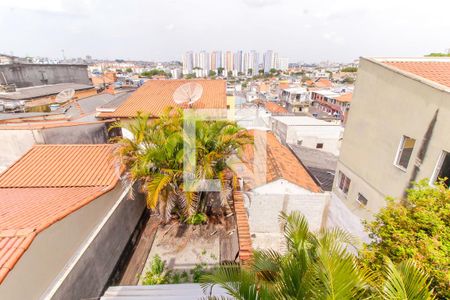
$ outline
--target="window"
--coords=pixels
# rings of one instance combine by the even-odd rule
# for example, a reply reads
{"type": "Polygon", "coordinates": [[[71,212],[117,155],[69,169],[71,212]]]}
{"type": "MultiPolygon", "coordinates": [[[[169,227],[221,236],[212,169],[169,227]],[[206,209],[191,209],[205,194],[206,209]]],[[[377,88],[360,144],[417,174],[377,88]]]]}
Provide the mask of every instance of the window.
{"type": "Polygon", "coordinates": [[[358,196],[357,201],[363,205],[367,205],[368,201],[367,198],[366,198],[360,193],[358,193],[358,196]]]}
{"type": "Polygon", "coordinates": [[[316,149],[322,149],[324,144],[322,143],[317,143],[316,145],[316,149]]]}
{"type": "Polygon", "coordinates": [[[341,191],[346,195],[348,194],[348,192],[351,181],[345,174],[340,171],[339,170],[339,175],[338,186],[341,191]]]}
{"type": "Polygon", "coordinates": [[[396,158],[395,163],[395,165],[403,169],[407,169],[412,152],[415,144],[415,140],[409,137],[403,135],[396,158]]]}
{"type": "Polygon", "coordinates": [[[442,151],[437,163],[431,179],[431,184],[434,184],[440,178],[447,178],[444,182],[448,188],[449,186],[450,188],[450,153],[445,151],[442,151]]]}

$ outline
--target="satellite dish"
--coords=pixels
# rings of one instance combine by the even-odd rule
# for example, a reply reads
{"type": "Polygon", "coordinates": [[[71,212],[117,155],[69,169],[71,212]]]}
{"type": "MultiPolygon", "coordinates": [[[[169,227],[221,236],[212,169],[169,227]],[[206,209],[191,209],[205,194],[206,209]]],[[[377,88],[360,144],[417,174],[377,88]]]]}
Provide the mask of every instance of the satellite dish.
{"type": "Polygon", "coordinates": [[[203,88],[201,84],[193,82],[192,82],[181,85],[177,88],[173,94],[173,98],[174,102],[178,104],[182,104],[186,103],[190,105],[194,103],[198,100],[199,100],[202,95],[203,92],[203,88]]]}
{"type": "Polygon", "coordinates": [[[75,93],[75,91],[73,88],[69,88],[69,89],[64,90],[57,94],[56,99],[55,99],[57,103],[63,103],[68,101],[72,99],[75,93]]]}

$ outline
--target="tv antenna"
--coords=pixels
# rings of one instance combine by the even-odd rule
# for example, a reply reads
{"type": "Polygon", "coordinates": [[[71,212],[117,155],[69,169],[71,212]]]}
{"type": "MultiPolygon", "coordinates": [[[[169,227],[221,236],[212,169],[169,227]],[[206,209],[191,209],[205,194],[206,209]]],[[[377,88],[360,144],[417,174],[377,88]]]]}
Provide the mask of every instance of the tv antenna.
{"type": "Polygon", "coordinates": [[[173,94],[173,98],[174,102],[178,104],[182,104],[186,103],[190,106],[194,103],[199,100],[202,95],[203,91],[203,88],[201,84],[195,82],[191,82],[182,85],[177,88],[173,94]]]}
{"type": "Polygon", "coordinates": [[[57,94],[56,99],[55,99],[57,103],[63,103],[68,101],[72,99],[75,93],[75,90],[72,88],[68,88],[70,89],[66,89],[57,94]]]}

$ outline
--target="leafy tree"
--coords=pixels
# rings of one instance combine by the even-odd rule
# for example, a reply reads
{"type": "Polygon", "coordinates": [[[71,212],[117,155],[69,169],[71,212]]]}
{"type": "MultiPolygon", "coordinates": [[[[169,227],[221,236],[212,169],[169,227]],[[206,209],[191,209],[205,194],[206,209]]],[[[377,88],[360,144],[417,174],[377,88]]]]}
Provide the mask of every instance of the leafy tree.
{"type": "Polygon", "coordinates": [[[264,70],[260,69],[259,71],[258,69],[258,73],[261,75],[262,75],[264,74],[264,70]]]}
{"type": "Polygon", "coordinates": [[[233,298],[246,300],[257,299],[315,299],[320,300],[380,299],[402,299],[427,300],[433,297],[429,289],[428,276],[417,267],[413,261],[407,261],[396,266],[387,258],[382,273],[375,273],[358,264],[355,256],[349,249],[355,250],[352,245],[353,239],[349,234],[339,229],[329,229],[314,233],[310,231],[306,219],[296,211],[289,215],[281,214],[281,221],[284,226],[284,235],[287,242],[287,252],[282,254],[272,250],[256,251],[251,262],[248,266],[227,265],[220,268],[211,275],[206,275],[202,277],[204,289],[216,284],[224,288],[233,298]]]}
{"type": "Polygon", "coordinates": [[[277,71],[275,68],[271,68],[269,71],[270,74],[274,74],[278,72],[277,71]]]}
{"type": "Polygon", "coordinates": [[[219,67],[218,69],[217,67],[217,72],[219,76],[223,76],[224,67],[223,69],[223,67],[219,67]]]}
{"type": "Polygon", "coordinates": [[[210,70],[208,74],[209,77],[214,77],[218,74],[213,70],[210,70]]]}
{"type": "Polygon", "coordinates": [[[355,81],[355,79],[351,77],[344,77],[346,78],[342,81],[345,83],[349,84],[353,84],[355,81]]]}
{"type": "Polygon", "coordinates": [[[429,57],[450,57],[450,53],[431,53],[427,55],[424,56],[429,57]]]}
{"type": "Polygon", "coordinates": [[[247,75],[251,76],[253,73],[253,69],[252,68],[248,68],[247,73],[247,75]]]}
{"type": "Polygon", "coordinates": [[[227,77],[232,77],[233,76],[233,72],[232,71],[228,71],[227,73],[227,77]]]}
{"type": "Polygon", "coordinates": [[[158,119],[150,121],[149,116],[140,114],[133,122],[119,122],[113,127],[126,129],[134,136],[130,138],[123,137],[116,139],[119,145],[117,153],[128,170],[128,175],[132,182],[139,182],[147,199],[147,206],[152,209],[157,209],[165,222],[171,218],[172,213],[176,211],[181,218],[185,220],[198,213],[206,213],[211,201],[207,193],[192,191],[195,187],[200,185],[206,179],[219,179],[222,186],[220,194],[221,203],[227,213],[230,209],[228,203],[231,193],[231,189],[225,175],[228,172],[225,161],[243,145],[252,142],[247,132],[232,122],[224,121],[206,121],[184,120],[182,110],[169,107],[158,119]],[[195,171],[184,165],[184,143],[188,143],[195,148],[195,160],[190,163],[197,169],[195,171]],[[185,122],[192,127],[195,121],[195,137],[187,137],[183,135],[183,127],[185,122]],[[194,186],[187,186],[183,179],[185,175],[192,177],[194,186]]]}
{"type": "Polygon", "coordinates": [[[241,76],[245,75],[243,72],[238,72],[238,76],[241,76]]]}
{"type": "Polygon", "coordinates": [[[155,69],[153,69],[149,71],[145,71],[141,73],[141,76],[151,78],[154,76],[158,75],[167,76],[167,78],[170,74],[171,73],[167,74],[164,70],[155,69]]]}
{"type": "Polygon", "coordinates": [[[305,82],[311,80],[311,78],[307,76],[303,76],[301,80],[303,82],[305,82]]]}
{"type": "Polygon", "coordinates": [[[352,73],[357,72],[358,68],[356,67],[344,67],[346,68],[342,68],[341,71],[342,72],[350,72],[352,73]]]}
{"type": "Polygon", "coordinates": [[[132,68],[126,68],[126,72],[128,73],[132,73],[133,72],[132,68]]]}
{"type": "Polygon", "coordinates": [[[374,240],[373,242],[365,246],[362,258],[362,263],[375,270],[379,270],[383,263],[383,256],[387,256],[394,262],[399,262],[410,258],[415,260],[432,278],[432,286],[440,299],[450,299],[450,190],[441,182],[434,187],[429,186],[426,179],[416,184],[414,188],[408,191],[406,201],[400,202],[390,199],[387,206],[380,211],[373,222],[367,224],[367,228],[374,240]]]}
{"type": "Polygon", "coordinates": [[[191,73],[184,75],[184,78],[187,79],[191,79],[196,78],[196,74],[194,73],[191,73]]]}

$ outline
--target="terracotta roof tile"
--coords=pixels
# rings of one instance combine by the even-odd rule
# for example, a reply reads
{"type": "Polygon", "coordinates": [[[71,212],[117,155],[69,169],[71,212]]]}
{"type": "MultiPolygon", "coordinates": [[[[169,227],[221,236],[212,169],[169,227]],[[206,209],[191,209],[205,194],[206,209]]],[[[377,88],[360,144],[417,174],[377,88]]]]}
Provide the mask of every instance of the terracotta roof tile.
{"type": "Polygon", "coordinates": [[[35,145],[18,161],[0,175],[0,188],[12,187],[14,188],[23,187],[75,187],[98,186],[107,186],[116,180],[117,176],[113,162],[113,145],[107,144],[97,144],[93,145],[35,145]]]}
{"type": "Polygon", "coordinates": [[[335,98],[337,101],[344,102],[351,102],[352,100],[352,98],[353,94],[351,93],[345,93],[347,94],[343,94],[335,98]]]}
{"type": "Polygon", "coordinates": [[[398,69],[421,77],[448,87],[450,87],[450,59],[447,61],[384,61],[381,63],[398,69]]]}
{"type": "MultiPolygon", "coordinates": [[[[266,141],[267,145],[266,149],[266,182],[269,183],[279,179],[284,179],[288,181],[312,192],[321,192],[320,188],[294,154],[285,146],[279,142],[273,133],[267,131],[267,136],[266,141]]],[[[247,169],[251,171],[253,167],[254,156],[253,145],[245,145],[242,158],[247,169]]],[[[251,188],[257,187],[264,183],[257,177],[250,174],[246,174],[250,180],[247,182],[251,188]]],[[[256,144],[258,141],[254,140],[256,144]]]]}
{"type": "Polygon", "coordinates": [[[36,145],[13,165],[0,175],[0,284],[32,242],[35,236],[41,231],[110,190],[117,184],[118,178],[113,159],[113,145],[36,145]]]}
{"type": "Polygon", "coordinates": [[[331,88],[333,85],[331,81],[327,79],[323,78],[321,78],[314,82],[314,86],[320,88],[331,88]]]}
{"type": "Polygon", "coordinates": [[[249,260],[252,256],[252,244],[250,232],[248,216],[244,206],[243,195],[241,191],[234,191],[233,194],[235,215],[236,217],[237,229],[239,245],[239,254],[240,262],[244,263],[249,260]]]}
{"type": "Polygon", "coordinates": [[[173,94],[178,87],[186,83],[193,82],[201,84],[203,88],[203,93],[199,100],[193,104],[193,108],[220,109],[227,109],[226,85],[226,81],[222,80],[148,80],[144,85],[139,88],[123,103],[113,112],[103,112],[99,113],[98,117],[111,117],[126,118],[135,117],[138,112],[148,113],[157,118],[164,110],[167,106],[179,106],[173,100],[173,94]]]}
{"type": "Polygon", "coordinates": [[[273,113],[288,113],[287,109],[275,103],[271,102],[264,102],[264,107],[269,111],[273,113]]]}

